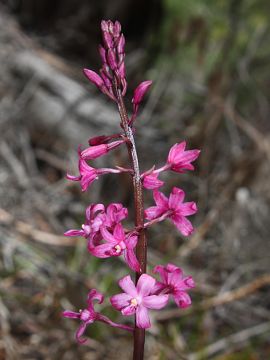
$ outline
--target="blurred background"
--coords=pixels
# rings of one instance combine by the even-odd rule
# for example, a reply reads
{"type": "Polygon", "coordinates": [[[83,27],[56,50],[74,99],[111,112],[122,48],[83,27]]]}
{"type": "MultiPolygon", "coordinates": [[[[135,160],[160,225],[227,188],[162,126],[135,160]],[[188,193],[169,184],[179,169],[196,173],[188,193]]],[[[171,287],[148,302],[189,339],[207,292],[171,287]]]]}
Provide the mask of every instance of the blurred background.
{"type": "MultiPolygon", "coordinates": [[[[79,322],[60,318],[62,309],[76,310],[84,307],[88,290],[94,287],[109,295],[120,292],[115,280],[128,273],[125,265],[116,259],[98,260],[87,253],[84,239],[65,238],[61,235],[68,229],[79,228],[84,221],[84,209],[90,202],[122,202],[129,207],[133,206],[130,179],[124,176],[104,176],[82,195],[79,185],[65,180],[66,171],[77,174],[77,147],[80,142],[86,147],[88,138],[117,131],[119,121],[115,106],[89,84],[81,73],[84,66],[98,71],[100,64],[97,48],[100,41],[100,19],[120,20],[127,41],[126,52],[127,77],[129,88],[126,102],[130,111],[133,90],[142,80],[153,79],[153,86],[137,121],[137,141],[142,170],[163,164],[172,145],[185,139],[189,148],[203,149],[195,171],[184,174],[163,174],[167,185],[162,189],[168,194],[172,186],[179,186],[187,192],[187,201],[198,201],[199,213],[191,219],[197,230],[189,239],[183,239],[169,222],[160,223],[148,232],[149,248],[149,272],[153,265],[170,261],[182,267],[187,275],[192,274],[198,286],[191,292],[193,307],[180,311],[172,304],[165,310],[152,313],[153,327],[147,333],[146,359],[171,359],[270,360],[269,236],[270,194],[269,180],[270,170],[270,63],[269,0],[192,0],[113,0],[65,0],[0,0],[0,9],[0,254],[0,359],[66,359],[130,359],[132,343],[130,335],[98,323],[90,326],[86,334],[92,339],[87,346],[78,346],[73,338],[79,322]]],[[[127,165],[126,151],[120,149],[93,164],[97,166],[127,165]]],[[[117,322],[129,321],[110,308],[108,298],[99,308],[117,322]]],[[[153,204],[149,190],[145,195],[146,207],[153,204]]]]}

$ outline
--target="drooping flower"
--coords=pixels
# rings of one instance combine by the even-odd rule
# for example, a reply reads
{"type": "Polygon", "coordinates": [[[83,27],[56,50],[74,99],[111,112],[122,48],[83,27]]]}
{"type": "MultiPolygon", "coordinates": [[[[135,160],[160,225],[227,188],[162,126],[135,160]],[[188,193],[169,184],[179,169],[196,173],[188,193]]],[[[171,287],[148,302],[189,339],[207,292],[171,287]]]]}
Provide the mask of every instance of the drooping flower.
{"type": "Polygon", "coordinates": [[[190,221],[185,217],[195,214],[197,211],[197,207],[195,202],[189,202],[183,203],[185,195],[184,191],[176,187],[174,187],[168,199],[164,194],[156,190],[153,191],[154,199],[156,203],[156,206],[152,206],[145,210],[145,218],[151,222],[145,224],[146,227],[151,225],[153,223],[164,220],[166,218],[170,218],[181,233],[185,236],[190,235],[193,231],[193,227],[190,221]]]}
{"type": "Polygon", "coordinates": [[[131,234],[126,235],[122,226],[119,222],[115,226],[112,233],[108,231],[105,227],[101,227],[101,233],[103,240],[104,238],[105,243],[100,245],[95,246],[90,238],[88,246],[89,252],[93,255],[100,258],[106,258],[114,256],[119,256],[123,254],[125,261],[130,268],[134,271],[139,272],[140,270],[140,266],[135,254],[134,250],[136,246],[139,237],[135,234],[129,233],[131,234]]]}
{"type": "Polygon", "coordinates": [[[105,223],[106,219],[105,210],[105,206],[102,204],[91,204],[91,205],[87,207],[85,214],[86,219],[84,224],[82,224],[82,228],[79,230],[73,229],[69,230],[64,233],[65,236],[73,237],[74,236],[82,236],[86,238],[87,239],[92,233],[92,235],[98,232],[99,231],[101,226],[105,223]]]}
{"type": "Polygon", "coordinates": [[[166,266],[158,265],[154,268],[153,273],[159,273],[162,282],[157,282],[153,291],[153,294],[167,294],[172,295],[177,306],[181,308],[185,308],[191,305],[191,297],[187,294],[187,290],[194,288],[195,284],[191,276],[185,277],[181,268],[169,263],[166,266]]]}
{"type": "Polygon", "coordinates": [[[182,143],[176,144],[171,148],[168,156],[167,163],[170,164],[170,169],[174,171],[179,173],[183,173],[185,169],[186,170],[194,170],[194,166],[190,163],[197,159],[201,151],[196,149],[192,150],[185,150],[186,144],[185,140],[182,143]]]}
{"type": "Polygon", "coordinates": [[[157,189],[164,185],[164,182],[158,179],[159,174],[157,171],[156,173],[154,169],[152,169],[146,172],[141,175],[142,183],[144,187],[144,188],[148,189],[153,190],[157,189]]]}
{"type": "Polygon", "coordinates": [[[62,315],[67,318],[78,319],[82,322],[76,332],[76,340],[81,344],[83,344],[88,340],[82,337],[88,325],[92,324],[96,321],[100,321],[105,323],[111,326],[119,328],[130,331],[134,329],[128,326],[115,323],[105,316],[99,313],[94,310],[93,300],[97,300],[100,305],[103,302],[104,298],[102,294],[97,291],[96,289],[92,289],[88,294],[87,303],[87,308],[78,312],[70,311],[64,311],[62,315]]]}
{"type": "Polygon", "coordinates": [[[119,285],[125,293],[118,294],[111,297],[110,299],[112,306],[118,310],[120,310],[123,315],[127,316],[131,315],[136,314],[136,323],[137,327],[142,328],[147,328],[151,327],[151,325],[148,313],[148,309],[160,309],[166,306],[170,295],[152,295],[151,293],[155,285],[156,280],[152,277],[146,274],[142,274],[140,277],[136,286],[131,279],[132,278],[128,275],[119,280],[119,285]]]}
{"type": "Polygon", "coordinates": [[[118,169],[104,168],[97,169],[90,166],[89,166],[85,160],[81,158],[81,154],[82,152],[79,146],[78,153],[79,157],[78,166],[80,175],[79,176],[75,176],[68,174],[66,176],[67,179],[73,181],[79,181],[81,184],[81,188],[83,192],[87,190],[90,185],[101,175],[111,173],[121,173],[121,170],[118,169]]]}

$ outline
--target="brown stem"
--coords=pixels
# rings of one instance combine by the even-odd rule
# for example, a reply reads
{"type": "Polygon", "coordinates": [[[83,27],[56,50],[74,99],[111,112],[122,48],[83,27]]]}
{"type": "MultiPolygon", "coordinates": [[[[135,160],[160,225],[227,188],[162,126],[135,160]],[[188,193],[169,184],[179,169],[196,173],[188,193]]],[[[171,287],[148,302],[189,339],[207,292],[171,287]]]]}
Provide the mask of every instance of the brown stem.
{"type": "MultiPolygon", "coordinates": [[[[140,228],[139,237],[136,249],[136,255],[140,265],[141,271],[136,274],[136,284],[141,274],[146,272],[147,254],[147,244],[144,227],[143,229],[144,221],[144,213],[143,194],[138,159],[135,142],[132,129],[129,124],[129,119],[121,91],[117,85],[117,81],[115,78],[114,87],[117,100],[118,108],[121,120],[121,125],[128,140],[127,146],[131,164],[133,171],[134,204],[135,208],[135,227],[140,228]]],[[[145,330],[137,327],[135,318],[134,340],[133,360],[143,360],[144,354],[145,330]]]]}

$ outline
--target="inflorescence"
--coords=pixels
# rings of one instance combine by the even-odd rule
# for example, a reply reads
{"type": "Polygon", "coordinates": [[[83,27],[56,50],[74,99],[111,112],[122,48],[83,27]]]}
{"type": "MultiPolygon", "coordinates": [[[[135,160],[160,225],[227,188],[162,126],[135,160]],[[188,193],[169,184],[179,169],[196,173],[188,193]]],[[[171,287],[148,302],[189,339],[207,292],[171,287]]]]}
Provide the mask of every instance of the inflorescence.
{"type": "MultiPolygon", "coordinates": [[[[152,190],[155,204],[144,211],[145,222],[143,226],[139,227],[135,225],[133,229],[127,229],[122,223],[128,216],[128,209],[119,203],[112,203],[107,206],[100,204],[91,204],[85,211],[85,222],[80,229],[73,229],[66,232],[65,236],[81,236],[87,240],[87,249],[92,256],[103,259],[122,256],[128,267],[137,274],[137,280],[135,284],[129,275],[124,276],[118,283],[123,292],[110,298],[111,305],[125,316],[135,315],[136,327],[144,329],[151,327],[148,311],[152,309],[161,309],[165,307],[171,296],[179,308],[190,307],[191,301],[187,291],[195,286],[191,276],[185,276],[180,268],[172,264],[154,266],[153,273],[159,275],[159,280],[145,273],[136,255],[136,248],[140,240],[140,231],[169,218],[183,236],[189,236],[193,231],[193,226],[187,218],[197,212],[196,202],[184,202],[185,194],[182,189],[174,187],[168,197],[158,190],[165,183],[159,178],[163,171],[171,171],[179,173],[194,169],[192,162],[196,160],[200,154],[200,150],[186,150],[186,141],[171,146],[165,165],[156,169],[155,166],[139,175],[139,182],[146,189],[152,190]]],[[[68,180],[80,182],[82,191],[86,191],[94,181],[104,174],[120,174],[126,172],[135,177],[134,168],[127,169],[119,166],[114,168],[93,168],[88,162],[104,155],[116,148],[125,144],[130,148],[135,146],[130,139],[134,132],[134,122],[138,114],[140,104],[151,85],[152,81],[144,81],[135,89],[132,101],[133,105],[133,113],[124,121],[121,116],[121,132],[107,136],[97,136],[89,140],[89,147],[83,150],[79,146],[78,153],[78,165],[79,175],[67,175],[68,180]]],[[[119,22],[101,21],[103,44],[99,48],[102,64],[99,74],[91,70],[84,69],[85,76],[102,92],[117,104],[121,115],[122,102],[127,90],[127,84],[125,70],[125,39],[119,22]]],[[[86,327],[96,321],[100,321],[109,325],[129,331],[134,331],[133,327],[115,323],[94,309],[93,301],[97,300],[99,304],[103,302],[104,296],[93,288],[88,294],[87,308],[78,312],[64,311],[63,316],[68,318],[79,319],[81,323],[76,334],[77,339],[81,344],[87,340],[83,337],[86,327]]]]}

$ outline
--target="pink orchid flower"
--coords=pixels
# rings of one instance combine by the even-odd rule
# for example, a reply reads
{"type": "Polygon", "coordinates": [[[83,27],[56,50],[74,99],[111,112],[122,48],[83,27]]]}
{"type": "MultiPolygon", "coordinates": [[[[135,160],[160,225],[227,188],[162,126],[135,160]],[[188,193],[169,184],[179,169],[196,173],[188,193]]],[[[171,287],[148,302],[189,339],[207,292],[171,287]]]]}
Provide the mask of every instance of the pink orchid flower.
{"type": "Polygon", "coordinates": [[[145,216],[147,220],[151,220],[147,224],[146,222],[145,227],[147,227],[166,218],[170,218],[181,233],[185,236],[191,235],[193,231],[193,227],[191,223],[186,217],[195,214],[197,211],[197,207],[195,202],[189,202],[183,203],[185,195],[184,191],[176,187],[174,187],[168,199],[164,194],[156,190],[153,191],[153,194],[156,205],[145,210],[145,216]]]}
{"type": "Polygon", "coordinates": [[[148,189],[153,190],[157,189],[164,185],[164,182],[158,179],[159,173],[157,172],[156,173],[154,169],[152,169],[142,174],[141,177],[144,188],[148,189]]]}
{"type": "Polygon", "coordinates": [[[141,274],[136,287],[129,275],[122,278],[118,282],[124,293],[118,294],[111,297],[110,300],[113,307],[120,311],[125,316],[136,314],[136,325],[140,328],[150,328],[151,325],[148,313],[148,309],[160,309],[166,306],[170,295],[150,295],[155,285],[156,281],[154,278],[146,274],[141,274]]]}
{"type": "Polygon", "coordinates": [[[87,207],[85,214],[86,218],[85,224],[82,224],[82,228],[80,230],[72,229],[65,232],[64,235],[69,237],[80,236],[84,237],[87,239],[91,234],[96,233],[100,230],[101,225],[103,225],[105,221],[105,217],[106,217],[104,214],[105,210],[105,206],[102,204],[91,204],[91,205],[87,207]]]}
{"type": "Polygon", "coordinates": [[[114,228],[113,234],[104,227],[101,228],[101,233],[102,237],[107,243],[95,246],[91,240],[89,241],[88,248],[90,253],[95,256],[101,258],[106,258],[114,256],[119,256],[123,254],[125,261],[130,268],[134,271],[139,272],[140,270],[140,266],[134,252],[134,248],[135,248],[138,240],[138,236],[131,233],[126,235],[122,226],[119,222],[114,228]]]}
{"type": "Polygon", "coordinates": [[[63,317],[81,320],[81,324],[76,332],[76,340],[81,344],[83,344],[88,340],[82,337],[88,325],[92,324],[96,321],[100,321],[105,323],[111,326],[127,330],[132,332],[134,329],[128,326],[115,323],[105,316],[99,313],[94,310],[93,300],[97,300],[100,305],[103,302],[104,298],[102,294],[97,291],[96,289],[92,289],[88,294],[87,303],[87,309],[81,310],[78,312],[69,311],[65,311],[62,313],[63,317]]]}
{"type": "Polygon", "coordinates": [[[92,204],[87,207],[85,214],[86,219],[80,230],[74,229],[69,230],[64,233],[65,236],[73,237],[80,236],[84,237],[87,239],[91,236],[97,240],[97,236],[101,241],[100,228],[105,226],[111,229],[118,223],[125,219],[128,215],[128,209],[124,207],[119,203],[113,203],[108,206],[106,210],[104,204],[92,204]]]}
{"type": "Polygon", "coordinates": [[[79,161],[78,166],[80,175],[79,176],[75,176],[68,174],[66,176],[67,179],[73,181],[80,181],[81,185],[81,188],[83,192],[87,190],[90,185],[101,175],[111,173],[121,173],[121,170],[117,169],[103,168],[97,169],[90,166],[89,166],[85,160],[81,158],[81,153],[80,147],[78,151],[79,157],[79,161]]]}
{"type": "Polygon", "coordinates": [[[170,150],[168,157],[167,162],[170,166],[170,169],[174,171],[179,173],[183,173],[185,169],[186,170],[194,170],[194,166],[190,163],[197,159],[201,151],[196,149],[185,151],[186,143],[184,140],[183,142],[174,145],[170,150]]]}
{"type": "Polygon", "coordinates": [[[185,308],[191,305],[191,299],[189,295],[188,295],[186,291],[195,287],[195,284],[191,276],[185,277],[181,268],[169,263],[166,266],[158,265],[154,268],[153,273],[159,273],[161,278],[161,282],[157,282],[153,291],[153,294],[168,294],[172,295],[177,306],[181,308],[185,308]]]}

